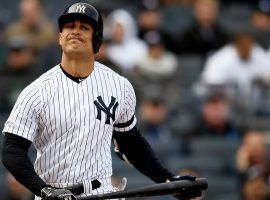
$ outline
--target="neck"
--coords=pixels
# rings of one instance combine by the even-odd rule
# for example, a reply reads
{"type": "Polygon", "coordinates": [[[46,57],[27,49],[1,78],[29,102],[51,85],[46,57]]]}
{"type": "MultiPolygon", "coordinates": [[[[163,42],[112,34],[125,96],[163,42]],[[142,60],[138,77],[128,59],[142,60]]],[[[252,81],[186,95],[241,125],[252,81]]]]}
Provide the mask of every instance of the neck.
{"type": "Polygon", "coordinates": [[[63,54],[61,62],[61,65],[66,72],[75,77],[80,78],[86,77],[89,75],[90,75],[94,68],[94,56],[91,56],[87,58],[71,58],[63,54]]]}

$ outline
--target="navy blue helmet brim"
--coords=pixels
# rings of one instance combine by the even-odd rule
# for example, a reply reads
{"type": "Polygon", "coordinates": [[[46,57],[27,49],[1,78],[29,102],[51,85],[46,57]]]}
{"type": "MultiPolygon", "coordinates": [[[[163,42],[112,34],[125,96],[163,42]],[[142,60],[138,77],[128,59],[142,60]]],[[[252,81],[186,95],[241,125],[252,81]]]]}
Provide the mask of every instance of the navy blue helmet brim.
{"type": "Polygon", "coordinates": [[[62,15],[61,15],[58,20],[59,28],[60,32],[62,32],[63,26],[67,23],[72,22],[76,20],[79,20],[83,22],[88,23],[95,29],[97,28],[97,22],[92,18],[84,14],[78,13],[67,13],[62,15]]]}

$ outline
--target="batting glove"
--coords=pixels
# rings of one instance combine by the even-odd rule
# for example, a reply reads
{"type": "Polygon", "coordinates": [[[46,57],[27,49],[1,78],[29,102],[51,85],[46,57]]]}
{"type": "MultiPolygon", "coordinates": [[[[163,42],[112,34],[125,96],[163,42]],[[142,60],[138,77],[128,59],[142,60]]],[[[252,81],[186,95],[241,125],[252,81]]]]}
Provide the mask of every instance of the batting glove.
{"type": "Polygon", "coordinates": [[[127,178],[125,177],[123,177],[120,182],[118,186],[117,187],[118,190],[121,191],[125,189],[127,184],[127,178]]]}
{"type": "MultiPolygon", "coordinates": [[[[200,190],[197,189],[185,188],[181,191],[179,191],[179,194],[172,195],[176,198],[180,200],[189,200],[194,198],[199,197],[203,194],[202,193],[200,190]]],[[[174,176],[168,180],[172,182],[174,181],[185,180],[191,181],[195,181],[196,179],[196,177],[188,174],[189,175],[176,176],[174,176]]]]}
{"type": "Polygon", "coordinates": [[[71,191],[64,189],[58,189],[50,187],[44,187],[41,191],[41,196],[42,200],[74,200],[78,199],[71,193],[71,191]]]}
{"type": "MultiPolygon", "coordinates": [[[[118,186],[117,187],[118,190],[121,191],[125,189],[127,184],[127,178],[125,177],[123,177],[120,182],[118,186]]],[[[118,200],[125,200],[125,198],[121,198],[118,200]]]]}

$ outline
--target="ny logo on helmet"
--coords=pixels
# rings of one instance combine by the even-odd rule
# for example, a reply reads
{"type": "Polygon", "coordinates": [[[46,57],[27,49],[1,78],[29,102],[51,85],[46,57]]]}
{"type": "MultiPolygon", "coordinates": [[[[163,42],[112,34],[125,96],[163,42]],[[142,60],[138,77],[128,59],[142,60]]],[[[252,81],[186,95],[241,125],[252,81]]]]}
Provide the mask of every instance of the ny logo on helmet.
{"type": "Polygon", "coordinates": [[[76,10],[76,12],[85,13],[85,8],[87,8],[83,5],[79,5],[81,4],[77,5],[76,10]]]}
{"type": "Polygon", "coordinates": [[[94,103],[96,107],[98,112],[97,115],[97,119],[101,120],[101,111],[103,111],[106,115],[106,119],[105,124],[110,124],[110,119],[115,120],[115,114],[116,108],[117,108],[119,104],[116,100],[116,98],[111,96],[111,103],[110,101],[109,106],[106,106],[106,105],[102,99],[100,95],[99,97],[98,95],[97,100],[94,101],[94,103]],[[110,109],[111,110],[112,108],[112,113],[111,113],[110,109]]]}

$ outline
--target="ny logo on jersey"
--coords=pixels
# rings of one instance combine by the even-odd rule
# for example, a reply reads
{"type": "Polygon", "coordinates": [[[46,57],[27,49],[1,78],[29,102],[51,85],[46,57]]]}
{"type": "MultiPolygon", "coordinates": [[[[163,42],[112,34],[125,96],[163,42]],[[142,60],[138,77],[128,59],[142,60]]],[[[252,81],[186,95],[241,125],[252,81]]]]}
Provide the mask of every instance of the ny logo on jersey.
{"type": "Polygon", "coordinates": [[[101,111],[103,111],[106,115],[106,119],[105,124],[110,124],[110,119],[115,120],[115,113],[116,109],[118,106],[119,105],[117,101],[116,103],[116,99],[115,97],[111,97],[111,101],[109,105],[110,106],[106,106],[104,102],[101,97],[102,96],[98,96],[97,98],[98,99],[94,101],[94,103],[96,107],[98,112],[97,117],[97,119],[101,120],[101,111]],[[112,108],[112,112],[111,114],[111,110],[112,108]]]}
{"type": "Polygon", "coordinates": [[[85,8],[87,8],[83,5],[77,5],[75,13],[76,12],[85,13],[85,8]]]}

